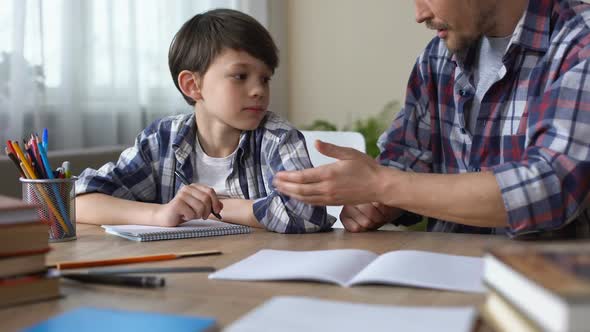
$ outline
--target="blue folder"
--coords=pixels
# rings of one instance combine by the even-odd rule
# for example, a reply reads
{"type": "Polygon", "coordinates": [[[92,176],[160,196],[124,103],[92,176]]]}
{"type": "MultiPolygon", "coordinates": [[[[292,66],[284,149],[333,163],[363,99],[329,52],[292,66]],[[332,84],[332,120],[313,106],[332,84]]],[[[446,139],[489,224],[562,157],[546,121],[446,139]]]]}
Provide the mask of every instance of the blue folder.
{"type": "Polygon", "coordinates": [[[173,331],[188,332],[217,331],[216,320],[212,318],[189,316],[184,316],[158,313],[129,311],[99,308],[86,307],[82,307],[64,313],[49,319],[36,325],[24,330],[27,332],[54,332],[58,331],[97,332],[130,331],[153,332],[173,331]]]}

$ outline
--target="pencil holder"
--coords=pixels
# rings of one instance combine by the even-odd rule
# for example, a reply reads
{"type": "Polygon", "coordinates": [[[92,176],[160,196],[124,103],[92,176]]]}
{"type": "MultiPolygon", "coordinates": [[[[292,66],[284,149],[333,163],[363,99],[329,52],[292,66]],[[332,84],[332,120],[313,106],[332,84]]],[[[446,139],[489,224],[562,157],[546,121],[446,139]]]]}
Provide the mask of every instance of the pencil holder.
{"type": "Polygon", "coordinates": [[[30,179],[20,178],[22,186],[22,193],[24,201],[38,206],[37,211],[40,220],[48,226],[49,230],[49,242],[58,242],[76,240],[75,207],[75,198],[74,185],[77,178],[73,177],[64,179],[30,179]]]}

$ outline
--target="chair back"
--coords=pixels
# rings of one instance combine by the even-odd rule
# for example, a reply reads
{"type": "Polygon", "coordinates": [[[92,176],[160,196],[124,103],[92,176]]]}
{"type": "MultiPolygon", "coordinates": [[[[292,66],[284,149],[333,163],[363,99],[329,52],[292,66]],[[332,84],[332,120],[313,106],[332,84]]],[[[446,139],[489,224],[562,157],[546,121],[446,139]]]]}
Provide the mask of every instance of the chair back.
{"type": "MultiPolygon", "coordinates": [[[[312,164],[316,167],[331,163],[336,161],[336,159],[326,156],[318,152],[314,145],[315,140],[321,140],[325,142],[335,144],[341,146],[353,148],[364,153],[366,151],[365,140],[363,135],[357,132],[333,131],[301,131],[305,138],[308,150],[312,164]]],[[[327,212],[337,218],[336,223],[332,226],[335,228],[344,228],[339,218],[342,206],[327,206],[327,212]]]]}

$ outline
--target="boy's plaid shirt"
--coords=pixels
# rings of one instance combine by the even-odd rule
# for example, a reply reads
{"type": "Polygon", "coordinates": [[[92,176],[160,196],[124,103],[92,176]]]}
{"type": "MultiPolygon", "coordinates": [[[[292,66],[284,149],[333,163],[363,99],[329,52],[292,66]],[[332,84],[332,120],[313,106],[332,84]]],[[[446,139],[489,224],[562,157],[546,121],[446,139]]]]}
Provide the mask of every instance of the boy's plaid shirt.
{"type": "Polygon", "coordinates": [[[389,130],[380,137],[379,144],[382,152],[378,158],[382,164],[410,171],[448,174],[484,171],[492,171],[497,179],[508,215],[509,229],[495,229],[472,227],[439,220],[429,220],[428,229],[435,231],[482,233],[506,233],[511,236],[547,236],[590,237],[590,220],[586,202],[590,187],[590,6],[578,1],[529,0],[528,8],[518,24],[504,56],[499,81],[492,86],[483,98],[475,133],[469,133],[466,128],[466,115],[475,90],[471,80],[476,60],[477,44],[462,54],[451,55],[441,38],[434,38],[417,61],[409,80],[405,105],[389,130]]]}
{"type": "MultiPolygon", "coordinates": [[[[255,200],[253,209],[257,220],[269,230],[284,233],[301,233],[321,231],[329,229],[335,221],[334,217],[327,214],[325,207],[312,206],[290,198],[276,191],[272,185],[274,174],[283,170],[298,170],[312,167],[308,154],[303,135],[275,114],[269,112],[258,128],[253,131],[245,131],[241,135],[236,153],[231,165],[232,171],[226,183],[231,197],[255,200]]],[[[134,146],[123,151],[117,163],[108,163],[97,170],[87,169],[81,174],[76,184],[76,195],[96,192],[130,200],[162,204],[170,201],[183,184],[174,175],[174,170],[178,169],[189,180],[193,179],[194,168],[192,156],[195,152],[196,123],[194,113],[191,114],[172,116],[156,121],[137,136],[134,146]]]]}

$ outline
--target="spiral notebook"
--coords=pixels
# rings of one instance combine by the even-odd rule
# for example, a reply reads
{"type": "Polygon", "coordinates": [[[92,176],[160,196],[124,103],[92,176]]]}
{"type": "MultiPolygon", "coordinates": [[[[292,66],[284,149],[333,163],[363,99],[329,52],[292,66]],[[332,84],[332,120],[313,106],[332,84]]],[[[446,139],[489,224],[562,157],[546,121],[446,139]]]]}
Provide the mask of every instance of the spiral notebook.
{"type": "Polygon", "coordinates": [[[104,225],[102,226],[108,234],[116,235],[130,240],[142,242],[149,241],[167,240],[202,237],[218,236],[249,233],[251,227],[226,223],[214,220],[192,220],[175,227],[162,227],[138,225],[104,225]]]}

